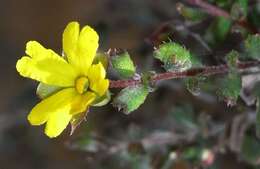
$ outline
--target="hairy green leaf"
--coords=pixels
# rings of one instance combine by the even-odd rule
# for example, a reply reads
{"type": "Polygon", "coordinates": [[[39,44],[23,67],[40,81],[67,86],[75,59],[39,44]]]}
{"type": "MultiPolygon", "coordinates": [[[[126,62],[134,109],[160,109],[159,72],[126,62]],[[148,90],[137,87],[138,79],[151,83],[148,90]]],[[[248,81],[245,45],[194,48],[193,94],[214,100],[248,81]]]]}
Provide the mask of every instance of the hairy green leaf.
{"type": "Polygon", "coordinates": [[[130,86],[120,91],[120,93],[114,98],[113,105],[119,109],[123,109],[123,112],[127,114],[135,110],[142,104],[143,104],[149,92],[149,88],[147,86],[143,85],[138,85],[136,86],[130,86]]]}
{"type": "Polygon", "coordinates": [[[247,57],[255,59],[260,59],[260,35],[258,34],[254,35],[249,35],[247,39],[245,41],[245,48],[247,57]]]}
{"type": "Polygon", "coordinates": [[[178,44],[174,42],[168,42],[170,43],[165,43],[159,46],[159,48],[154,51],[154,57],[158,59],[164,63],[164,68],[168,71],[184,70],[189,69],[192,65],[191,59],[191,55],[189,51],[179,44],[178,44]]]}
{"type": "Polygon", "coordinates": [[[129,78],[133,77],[136,71],[136,69],[132,60],[128,52],[124,51],[124,52],[117,54],[111,57],[111,60],[112,66],[117,73],[123,78],[129,78]]]}
{"type": "Polygon", "coordinates": [[[227,63],[229,67],[231,70],[232,71],[236,70],[237,66],[238,56],[239,58],[239,53],[237,51],[233,50],[226,55],[227,63]]]}
{"type": "Polygon", "coordinates": [[[227,75],[228,76],[224,78],[222,82],[221,87],[219,92],[220,96],[224,97],[224,98],[228,105],[234,105],[236,102],[239,96],[242,85],[241,82],[241,78],[239,74],[235,72],[231,72],[227,75]]]}

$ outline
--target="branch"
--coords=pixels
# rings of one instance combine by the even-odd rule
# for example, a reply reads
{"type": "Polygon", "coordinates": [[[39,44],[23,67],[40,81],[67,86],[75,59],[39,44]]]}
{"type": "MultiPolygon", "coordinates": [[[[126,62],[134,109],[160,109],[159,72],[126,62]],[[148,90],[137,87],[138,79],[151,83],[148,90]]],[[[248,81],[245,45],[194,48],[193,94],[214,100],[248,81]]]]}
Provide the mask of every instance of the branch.
{"type": "MultiPolygon", "coordinates": [[[[231,19],[231,17],[229,13],[222,9],[216,6],[210,4],[202,0],[186,0],[189,4],[197,6],[201,8],[210,15],[215,16],[221,16],[227,18],[227,19],[231,19]]],[[[244,19],[242,20],[236,20],[235,23],[236,23],[242,27],[243,27],[252,33],[258,33],[258,30],[253,26],[245,20],[244,19]]]]}
{"type": "MultiPolygon", "coordinates": [[[[227,64],[222,64],[224,65],[214,66],[209,66],[198,68],[194,68],[184,71],[177,72],[179,71],[171,72],[167,72],[154,75],[151,78],[151,82],[154,83],[164,80],[185,78],[199,76],[197,75],[204,76],[208,76],[218,74],[223,74],[228,73],[230,69],[229,68],[227,64]]],[[[129,86],[133,86],[139,84],[143,83],[142,82],[139,78],[138,80],[132,79],[128,79],[130,80],[110,80],[110,88],[124,88],[129,86]]],[[[249,61],[245,62],[241,62],[237,63],[237,66],[238,70],[242,71],[246,69],[258,66],[260,66],[260,61],[249,61]]]]}

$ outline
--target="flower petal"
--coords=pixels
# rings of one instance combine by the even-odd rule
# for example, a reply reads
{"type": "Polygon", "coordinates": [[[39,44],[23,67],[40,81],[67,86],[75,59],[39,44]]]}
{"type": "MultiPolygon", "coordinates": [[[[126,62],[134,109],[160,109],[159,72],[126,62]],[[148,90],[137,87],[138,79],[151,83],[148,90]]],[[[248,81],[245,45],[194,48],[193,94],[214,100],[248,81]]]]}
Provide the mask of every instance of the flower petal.
{"type": "Polygon", "coordinates": [[[86,112],[89,106],[96,98],[96,94],[95,94],[92,92],[86,92],[86,93],[82,95],[78,95],[74,100],[72,104],[71,112],[69,112],[73,115],[84,112],[85,110],[86,112]]]}
{"type": "Polygon", "coordinates": [[[79,34],[79,24],[76,22],[72,22],[68,24],[68,25],[65,29],[63,35],[63,47],[65,54],[66,54],[69,61],[72,65],[80,70],[82,74],[87,74],[86,70],[89,68],[92,63],[96,53],[98,47],[98,43],[99,37],[95,30],[88,26],[83,27],[83,28],[79,34]]]}
{"type": "Polygon", "coordinates": [[[45,134],[49,137],[51,138],[56,137],[61,134],[61,133],[67,126],[72,118],[72,115],[70,113],[70,106],[66,106],[64,107],[58,111],[50,115],[50,116],[47,122],[45,129],[45,134]]]}
{"type": "Polygon", "coordinates": [[[88,78],[90,82],[90,88],[100,96],[104,95],[105,93],[108,89],[109,85],[109,81],[106,79],[105,78],[106,72],[102,64],[99,62],[98,64],[92,65],[89,69],[88,74],[88,78]]]}
{"type": "Polygon", "coordinates": [[[84,69],[89,68],[92,63],[96,54],[99,44],[98,45],[99,37],[96,31],[89,26],[86,26],[81,30],[78,41],[77,55],[79,55],[82,59],[83,63],[82,65],[84,69]]]}
{"type": "Polygon", "coordinates": [[[74,88],[66,88],[68,89],[64,89],[49,97],[43,100],[34,107],[30,113],[27,118],[31,125],[41,125],[45,123],[49,118],[49,117],[57,112],[65,111],[68,111],[71,106],[72,100],[78,95],[74,88]],[[69,108],[68,106],[69,104],[69,108]]]}
{"type": "Polygon", "coordinates": [[[63,49],[70,64],[77,65],[77,58],[74,57],[78,57],[74,54],[76,54],[76,50],[78,41],[79,33],[79,27],[80,27],[78,22],[70,22],[66,27],[63,33],[63,49]]]}
{"type": "Polygon", "coordinates": [[[16,68],[20,75],[51,85],[66,87],[72,86],[74,85],[74,81],[77,75],[76,70],[62,58],[56,54],[56,53],[49,49],[46,49],[39,44],[40,43],[33,41],[31,41],[27,43],[27,48],[26,53],[32,57],[25,56],[21,58],[21,59],[17,61],[16,68]]]}

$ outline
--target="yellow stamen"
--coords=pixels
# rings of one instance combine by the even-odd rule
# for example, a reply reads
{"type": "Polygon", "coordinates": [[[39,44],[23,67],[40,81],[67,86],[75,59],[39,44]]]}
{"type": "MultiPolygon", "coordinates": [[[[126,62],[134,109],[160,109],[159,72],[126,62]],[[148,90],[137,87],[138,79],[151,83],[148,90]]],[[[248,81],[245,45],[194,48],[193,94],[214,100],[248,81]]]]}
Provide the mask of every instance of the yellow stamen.
{"type": "Polygon", "coordinates": [[[80,77],[76,80],[75,85],[75,87],[78,93],[82,94],[83,92],[87,91],[87,90],[89,86],[89,82],[88,78],[83,76],[84,77],[80,77]]]}

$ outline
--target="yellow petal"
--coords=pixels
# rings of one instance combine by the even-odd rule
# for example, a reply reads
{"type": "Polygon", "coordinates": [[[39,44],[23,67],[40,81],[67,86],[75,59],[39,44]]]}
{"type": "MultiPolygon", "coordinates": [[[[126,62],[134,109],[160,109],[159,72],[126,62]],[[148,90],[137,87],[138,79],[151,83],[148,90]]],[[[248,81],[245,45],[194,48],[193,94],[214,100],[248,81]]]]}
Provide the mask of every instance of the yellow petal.
{"type": "Polygon", "coordinates": [[[95,30],[88,26],[83,27],[83,28],[79,34],[79,24],[76,22],[72,22],[67,25],[67,26],[64,31],[63,36],[63,49],[68,59],[69,63],[70,63],[79,70],[80,70],[83,75],[85,74],[86,75],[88,69],[92,63],[96,53],[98,46],[98,42],[99,38],[98,35],[95,30]]]}
{"type": "Polygon", "coordinates": [[[72,115],[70,113],[70,106],[66,106],[64,107],[58,111],[55,112],[51,114],[47,122],[45,130],[45,134],[49,137],[51,138],[56,137],[61,134],[61,133],[67,126],[72,118],[72,115]]]}
{"type": "Polygon", "coordinates": [[[66,88],[68,89],[64,89],[49,97],[43,100],[34,107],[30,113],[27,118],[31,125],[41,125],[45,123],[49,118],[52,114],[55,114],[55,112],[59,112],[63,111],[68,108],[68,104],[71,107],[72,100],[78,95],[74,88],[66,88]]]}
{"type": "Polygon", "coordinates": [[[62,58],[56,54],[56,53],[49,49],[46,49],[39,44],[40,43],[33,41],[31,41],[27,43],[27,48],[26,53],[32,57],[25,56],[21,58],[21,59],[17,61],[16,68],[20,75],[42,82],[46,84],[64,87],[74,86],[74,81],[77,76],[77,73],[75,69],[62,58]]]}
{"type": "Polygon", "coordinates": [[[63,49],[65,54],[68,59],[69,63],[74,64],[72,65],[77,65],[77,58],[74,57],[78,57],[74,54],[76,54],[76,50],[78,41],[79,33],[79,23],[77,22],[70,22],[66,27],[63,33],[63,49]]]}
{"type": "Polygon", "coordinates": [[[92,90],[100,96],[104,95],[105,93],[108,89],[109,85],[109,81],[106,79],[104,79],[106,74],[105,70],[102,64],[101,63],[97,63],[99,64],[93,65],[89,68],[88,74],[88,78],[90,82],[90,86],[91,90],[92,90]]]}
{"type": "Polygon", "coordinates": [[[96,96],[93,92],[87,92],[82,95],[78,95],[73,101],[72,105],[71,114],[75,115],[76,114],[81,113],[85,111],[87,111],[88,108],[91,103],[95,100],[96,96]]]}
{"type": "Polygon", "coordinates": [[[93,29],[89,26],[86,26],[81,30],[78,41],[77,55],[79,55],[82,59],[82,65],[84,69],[89,68],[93,61],[98,47],[98,43],[99,37],[95,30],[93,29]]]}

